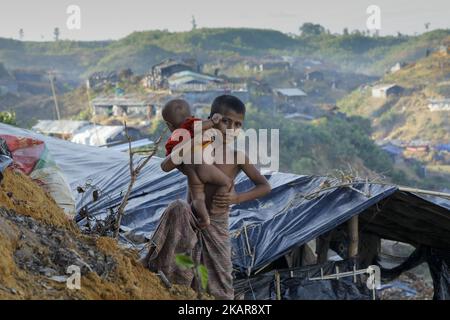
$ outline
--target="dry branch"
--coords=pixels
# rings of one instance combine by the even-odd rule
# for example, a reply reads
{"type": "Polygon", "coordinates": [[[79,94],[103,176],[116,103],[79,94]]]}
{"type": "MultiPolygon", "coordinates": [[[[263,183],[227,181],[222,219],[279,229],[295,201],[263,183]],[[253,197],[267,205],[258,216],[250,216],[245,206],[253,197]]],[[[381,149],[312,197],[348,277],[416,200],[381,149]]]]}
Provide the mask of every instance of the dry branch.
{"type": "Polygon", "coordinates": [[[126,136],[128,141],[129,153],[129,163],[130,181],[126,192],[122,199],[117,211],[117,217],[114,226],[114,238],[118,238],[121,223],[128,201],[130,195],[135,182],[136,182],[138,176],[141,171],[154,155],[157,151],[160,143],[166,131],[165,129],[161,135],[154,144],[153,150],[145,157],[143,161],[139,161],[135,168],[133,158],[135,153],[132,151],[131,142],[131,138],[128,133],[128,128],[126,122],[124,122],[126,136]]]}

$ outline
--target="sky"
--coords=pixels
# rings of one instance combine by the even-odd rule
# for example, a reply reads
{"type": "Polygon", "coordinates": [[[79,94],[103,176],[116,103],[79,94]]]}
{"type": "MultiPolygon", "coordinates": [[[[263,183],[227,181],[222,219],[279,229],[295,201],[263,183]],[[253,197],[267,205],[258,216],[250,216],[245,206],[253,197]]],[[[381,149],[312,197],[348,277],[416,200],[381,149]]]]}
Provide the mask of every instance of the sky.
{"type": "Polygon", "coordinates": [[[19,30],[23,28],[24,34],[23,40],[48,41],[53,39],[53,31],[55,27],[60,28],[60,39],[87,40],[106,40],[122,38],[134,31],[153,30],[186,31],[192,28],[192,16],[194,16],[198,27],[244,27],[273,29],[288,33],[298,33],[299,26],[306,22],[319,23],[334,33],[342,33],[344,28],[366,30],[366,22],[370,15],[365,11],[369,5],[377,5],[380,10],[380,35],[403,33],[410,34],[425,32],[425,23],[430,22],[429,29],[450,28],[450,0],[444,0],[287,0],[127,0],[123,1],[111,0],[0,0],[0,37],[19,38],[19,30]],[[66,9],[71,5],[76,5],[80,10],[79,20],[69,20],[79,22],[79,28],[68,29],[67,20],[74,17],[66,9]]]}

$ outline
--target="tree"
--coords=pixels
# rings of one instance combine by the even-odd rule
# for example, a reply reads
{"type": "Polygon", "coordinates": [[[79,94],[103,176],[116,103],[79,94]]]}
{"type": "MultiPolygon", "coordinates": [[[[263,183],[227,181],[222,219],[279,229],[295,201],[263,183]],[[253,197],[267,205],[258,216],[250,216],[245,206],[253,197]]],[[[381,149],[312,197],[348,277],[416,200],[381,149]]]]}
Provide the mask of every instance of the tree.
{"type": "Polygon", "coordinates": [[[430,26],[430,22],[426,22],[424,25],[426,30],[428,31],[430,26]]]}
{"type": "Polygon", "coordinates": [[[349,31],[347,27],[343,29],[343,34],[344,36],[348,36],[349,35],[349,31]]]}
{"type": "Polygon", "coordinates": [[[325,33],[326,31],[324,27],[319,24],[309,23],[304,23],[299,29],[300,33],[301,31],[301,36],[317,36],[325,33]]]}
{"type": "Polygon", "coordinates": [[[123,69],[119,71],[118,75],[119,79],[128,79],[132,77],[133,75],[133,73],[131,69],[129,68],[125,68],[127,69],[123,69]]]}
{"type": "Polygon", "coordinates": [[[195,16],[192,16],[191,25],[192,23],[192,30],[196,30],[197,29],[197,25],[196,21],[195,16]]]}
{"type": "Polygon", "coordinates": [[[22,40],[24,39],[24,30],[21,28],[19,31],[19,39],[22,40]]]}
{"type": "Polygon", "coordinates": [[[4,111],[2,112],[0,112],[0,123],[3,123],[11,125],[16,125],[16,116],[14,112],[4,111]]]}
{"type": "Polygon", "coordinates": [[[61,30],[57,27],[55,27],[54,29],[53,36],[54,34],[54,39],[55,41],[59,41],[60,31],[61,30]]]}

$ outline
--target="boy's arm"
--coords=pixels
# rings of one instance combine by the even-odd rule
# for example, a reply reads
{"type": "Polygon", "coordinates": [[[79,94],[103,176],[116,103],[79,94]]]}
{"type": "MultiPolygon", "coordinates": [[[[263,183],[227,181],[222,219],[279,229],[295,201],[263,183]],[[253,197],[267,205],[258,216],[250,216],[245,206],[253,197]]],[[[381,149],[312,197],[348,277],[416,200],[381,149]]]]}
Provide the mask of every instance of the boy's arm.
{"type": "MultiPolygon", "coordinates": [[[[210,119],[204,120],[202,122],[202,130],[204,131],[212,128],[215,124],[219,123],[222,118],[221,114],[215,113],[210,119]]],[[[169,172],[178,167],[175,165],[171,156],[172,155],[168,155],[161,163],[161,169],[166,172],[169,172]]],[[[194,147],[192,141],[192,139],[180,144],[180,148],[182,148],[184,144],[185,143],[189,143],[187,142],[191,141],[191,150],[192,154],[194,151],[194,147]]]]}
{"type": "Polygon", "coordinates": [[[219,206],[225,207],[234,204],[238,204],[247,201],[253,200],[262,197],[266,195],[271,192],[271,187],[267,180],[252,163],[250,163],[248,158],[246,155],[245,160],[245,164],[241,165],[240,167],[249,178],[255,185],[253,188],[245,192],[237,194],[235,192],[231,192],[222,194],[216,194],[213,198],[214,203],[219,206]]]}
{"type": "Polygon", "coordinates": [[[234,204],[236,204],[247,201],[253,200],[258,198],[263,197],[268,194],[271,190],[271,186],[267,180],[259,171],[253,164],[247,162],[240,167],[244,172],[255,185],[254,188],[242,193],[236,195],[236,198],[234,204]]]}
{"type": "Polygon", "coordinates": [[[210,119],[206,119],[208,120],[202,120],[202,130],[204,131],[210,129],[214,126],[214,122],[210,119]]]}
{"type": "Polygon", "coordinates": [[[213,128],[214,125],[217,124],[221,121],[222,117],[222,115],[218,113],[215,113],[210,119],[204,120],[202,122],[202,130],[204,131],[213,128]]]}

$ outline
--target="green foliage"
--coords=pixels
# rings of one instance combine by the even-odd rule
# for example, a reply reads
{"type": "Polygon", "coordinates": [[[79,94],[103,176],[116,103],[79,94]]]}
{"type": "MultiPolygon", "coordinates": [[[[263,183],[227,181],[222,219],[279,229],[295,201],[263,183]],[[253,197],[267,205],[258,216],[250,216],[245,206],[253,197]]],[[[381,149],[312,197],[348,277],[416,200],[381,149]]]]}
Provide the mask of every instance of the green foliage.
{"type": "Polygon", "coordinates": [[[88,109],[86,109],[81,111],[80,110],[79,114],[74,117],[74,120],[84,121],[85,120],[91,120],[92,116],[92,111],[88,109]]]}
{"type": "Polygon", "coordinates": [[[393,169],[390,159],[382,150],[377,147],[371,138],[371,128],[369,120],[358,117],[341,117],[337,116],[316,120],[312,122],[301,122],[293,120],[289,120],[277,115],[272,115],[265,112],[250,109],[246,117],[247,118],[245,126],[249,128],[261,129],[268,128],[279,129],[280,164],[281,170],[289,171],[300,174],[326,174],[335,169],[347,170],[349,164],[353,167],[357,167],[361,161],[365,167],[379,173],[391,173],[393,169]]]}
{"type": "Polygon", "coordinates": [[[446,97],[450,96],[450,84],[444,84],[435,88],[435,92],[440,95],[446,97]]]}
{"type": "Polygon", "coordinates": [[[149,133],[149,139],[153,141],[157,141],[161,136],[162,135],[163,137],[161,141],[162,141],[156,154],[156,156],[163,157],[165,157],[165,154],[164,143],[168,138],[170,136],[170,132],[167,128],[166,124],[163,120],[155,118],[152,122],[152,123],[148,131],[149,133]]]}
{"type": "Polygon", "coordinates": [[[200,265],[198,266],[197,267],[197,272],[199,276],[202,288],[205,290],[207,289],[208,281],[208,273],[207,269],[204,265],[200,265]]]}
{"type": "Polygon", "coordinates": [[[10,76],[3,63],[0,62],[0,79],[5,78],[11,77],[10,76]]]}
{"type": "Polygon", "coordinates": [[[306,157],[302,157],[297,160],[293,160],[291,167],[294,172],[299,172],[297,173],[304,172],[314,172],[315,170],[315,162],[313,159],[306,157]]]}
{"type": "Polygon", "coordinates": [[[382,74],[384,70],[398,61],[411,61],[418,57],[423,56],[426,49],[435,47],[446,37],[450,35],[450,30],[437,30],[417,36],[402,36],[370,37],[359,32],[342,35],[330,34],[320,25],[307,23],[302,26],[302,37],[293,37],[274,30],[243,28],[218,28],[212,29],[204,28],[183,32],[153,31],[135,32],[124,38],[116,41],[69,41],[65,40],[41,42],[18,41],[0,38],[0,59],[10,68],[20,68],[38,65],[42,69],[57,69],[61,72],[77,77],[85,77],[95,71],[106,71],[130,68],[137,74],[147,72],[151,65],[169,57],[196,56],[205,62],[241,56],[286,55],[301,57],[314,57],[338,64],[344,69],[369,73],[382,74]]]}
{"type": "Polygon", "coordinates": [[[14,112],[4,111],[2,112],[0,112],[0,122],[3,123],[11,125],[16,125],[16,115],[14,112]]]}
{"type": "Polygon", "coordinates": [[[390,109],[389,111],[384,113],[379,117],[380,125],[383,127],[391,128],[396,124],[397,124],[400,118],[400,115],[396,113],[394,109],[390,109]]]}
{"type": "Polygon", "coordinates": [[[196,265],[190,256],[189,256],[185,254],[176,254],[175,259],[177,266],[183,269],[193,269],[197,280],[202,289],[205,290],[207,289],[208,281],[208,271],[206,267],[202,264],[196,265]]]}
{"type": "Polygon", "coordinates": [[[176,264],[181,268],[186,269],[190,269],[195,267],[193,260],[188,256],[184,254],[177,254],[175,257],[176,264]]]}
{"type": "Polygon", "coordinates": [[[302,37],[315,36],[321,35],[321,34],[325,33],[325,28],[319,24],[309,23],[304,23],[299,29],[299,30],[301,33],[302,37]]]}

